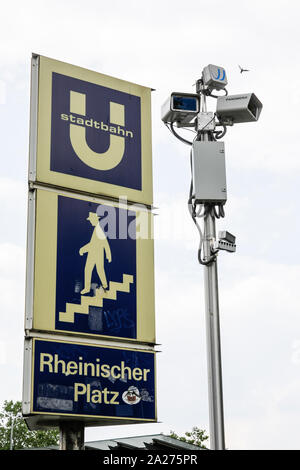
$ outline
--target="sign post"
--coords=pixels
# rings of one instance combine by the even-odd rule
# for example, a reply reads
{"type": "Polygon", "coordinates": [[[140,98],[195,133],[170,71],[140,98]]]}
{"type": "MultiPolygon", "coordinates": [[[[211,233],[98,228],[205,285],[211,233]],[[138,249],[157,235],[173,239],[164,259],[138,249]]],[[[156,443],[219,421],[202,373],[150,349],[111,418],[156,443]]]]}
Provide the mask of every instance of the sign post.
{"type": "Polygon", "coordinates": [[[84,450],[84,426],[80,421],[79,423],[73,422],[65,422],[60,425],[60,450],[84,450]]]}
{"type": "Polygon", "coordinates": [[[151,89],[34,54],[32,60],[28,217],[24,364],[23,401],[23,415],[30,429],[42,429],[46,426],[58,426],[60,430],[60,449],[81,449],[84,445],[84,427],[156,421],[154,278],[154,263],[152,225],[151,89]]]}

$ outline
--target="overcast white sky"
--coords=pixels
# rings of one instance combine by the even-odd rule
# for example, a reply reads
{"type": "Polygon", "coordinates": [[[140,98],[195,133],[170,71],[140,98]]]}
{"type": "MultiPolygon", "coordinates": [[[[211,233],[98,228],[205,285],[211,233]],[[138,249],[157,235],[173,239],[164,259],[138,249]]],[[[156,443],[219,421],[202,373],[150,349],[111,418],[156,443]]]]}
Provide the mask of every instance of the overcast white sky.
{"type": "MultiPolygon", "coordinates": [[[[298,233],[300,155],[297,143],[300,99],[299,26],[299,1],[215,1],[211,4],[202,0],[183,2],[172,0],[146,2],[135,0],[119,1],[18,1],[12,0],[1,5],[0,44],[0,114],[1,136],[0,215],[1,224],[0,239],[1,324],[0,335],[0,403],[7,399],[21,399],[22,383],[23,329],[26,225],[30,60],[33,52],[155,88],[152,113],[153,133],[154,200],[160,214],[155,220],[157,239],[155,245],[157,342],[162,344],[158,360],[158,413],[161,423],[87,429],[86,440],[174,431],[181,434],[195,426],[208,430],[208,417],[203,272],[197,261],[198,235],[186,209],[190,180],[188,147],[176,140],[160,122],[160,106],[171,91],[194,91],[193,85],[205,66],[210,63],[223,66],[227,70],[229,94],[255,92],[264,105],[260,120],[256,123],[236,125],[228,131],[225,140],[229,200],[225,207],[227,217],[218,223],[218,229],[227,229],[237,236],[237,252],[233,256],[223,252],[219,257],[219,276],[226,440],[228,449],[300,449],[300,391],[300,263],[298,233]],[[239,74],[238,64],[250,69],[249,73],[239,74]]],[[[209,110],[214,112],[215,100],[209,100],[209,110]]]]}

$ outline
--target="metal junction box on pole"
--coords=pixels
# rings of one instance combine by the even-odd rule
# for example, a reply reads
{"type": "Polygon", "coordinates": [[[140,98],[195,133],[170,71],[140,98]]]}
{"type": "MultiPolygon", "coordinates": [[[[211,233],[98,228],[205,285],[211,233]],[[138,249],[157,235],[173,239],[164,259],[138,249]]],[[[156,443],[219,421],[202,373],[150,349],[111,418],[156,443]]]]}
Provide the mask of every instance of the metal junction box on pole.
{"type": "Polygon", "coordinates": [[[227,198],[226,176],[224,142],[198,141],[194,141],[192,148],[192,158],[193,186],[194,194],[196,203],[202,203],[206,202],[217,203],[226,202],[227,198]]]}

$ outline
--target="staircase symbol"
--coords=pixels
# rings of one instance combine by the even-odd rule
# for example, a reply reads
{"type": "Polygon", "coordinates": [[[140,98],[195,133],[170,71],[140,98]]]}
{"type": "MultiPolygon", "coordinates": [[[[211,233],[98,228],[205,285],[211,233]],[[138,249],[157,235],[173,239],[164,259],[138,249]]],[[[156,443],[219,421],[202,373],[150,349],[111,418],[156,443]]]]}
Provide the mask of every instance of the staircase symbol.
{"type": "Polygon", "coordinates": [[[66,305],[66,312],[59,312],[59,321],[71,323],[74,323],[75,313],[85,314],[89,314],[89,307],[93,306],[98,307],[103,307],[103,299],[117,300],[117,292],[123,292],[130,293],[130,286],[133,282],[133,275],[123,274],[123,282],[119,282],[109,281],[109,288],[105,290],[101,287],[96,290],[96,294],[93,297],[82,295],[80,304],[68,303],[66,305]]]}

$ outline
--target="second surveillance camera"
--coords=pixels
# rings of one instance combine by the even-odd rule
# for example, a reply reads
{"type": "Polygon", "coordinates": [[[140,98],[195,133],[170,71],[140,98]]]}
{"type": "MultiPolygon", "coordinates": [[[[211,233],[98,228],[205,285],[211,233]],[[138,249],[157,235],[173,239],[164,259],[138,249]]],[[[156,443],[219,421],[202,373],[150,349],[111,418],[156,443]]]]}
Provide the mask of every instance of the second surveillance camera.
{"type": "Polygon", "coordinates": [[[218,66],[211,64],[210,64],[204,68],[202,74],[202,76],[203,84],[209,88],[207,89],[214,90],[221,90],[225,88],[228,82],[227,83],[227,78],[225,70],[223,67],[218,66]]]}
{"type": "Polygon", "coordinates": [[[199,96],[196,94],[181,93],[173,92],[163,105],[161,111],[161,118],[163,122],[168,123],[172,123],[176,122],[181,123],[189,123],[199,112],[200,107],[199,96]]]}
{"type": "Polygon", "coordinates": [[[230,95],[218,97],[217,101],[217,105],[216,114],[218,118],[221,123],[233,123],[231,124],[246,122],[256,121],[258,120],[263,106],[254,93],[250,93],[246,94],[230,95]]]}

